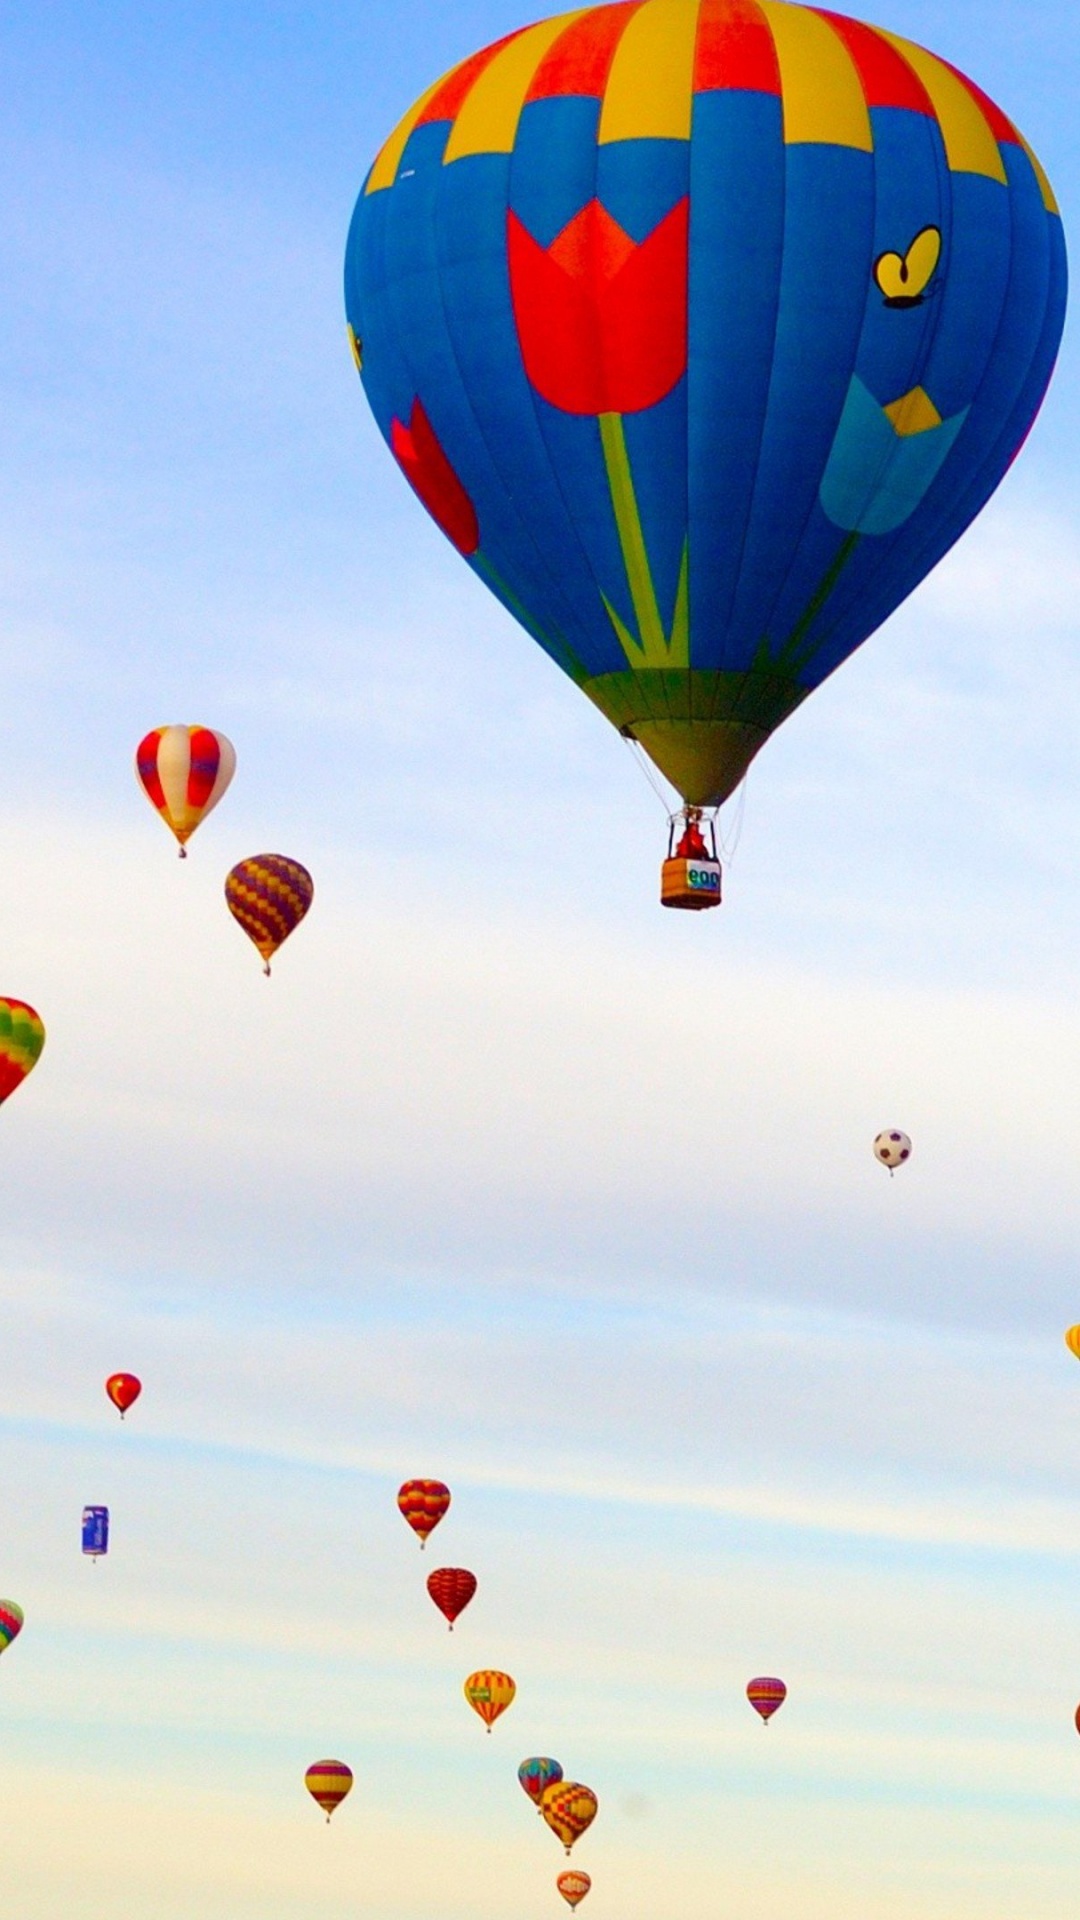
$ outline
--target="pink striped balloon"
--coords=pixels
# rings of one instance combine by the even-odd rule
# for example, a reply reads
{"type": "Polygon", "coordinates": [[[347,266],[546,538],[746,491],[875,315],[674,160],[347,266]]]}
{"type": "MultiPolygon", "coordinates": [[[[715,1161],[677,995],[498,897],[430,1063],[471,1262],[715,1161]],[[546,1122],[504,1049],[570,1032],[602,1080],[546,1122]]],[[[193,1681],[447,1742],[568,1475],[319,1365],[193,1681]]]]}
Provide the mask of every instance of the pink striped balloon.
{"type": "Polygon", "coordinates": [[[766,1724],[771,1716],[778,1710],[786,1698],[787,1688],[783,1681],[774,1677],[757,1677],[748,1683],[746,1691],[748,1700],[755,1710],[766,1724]]]}

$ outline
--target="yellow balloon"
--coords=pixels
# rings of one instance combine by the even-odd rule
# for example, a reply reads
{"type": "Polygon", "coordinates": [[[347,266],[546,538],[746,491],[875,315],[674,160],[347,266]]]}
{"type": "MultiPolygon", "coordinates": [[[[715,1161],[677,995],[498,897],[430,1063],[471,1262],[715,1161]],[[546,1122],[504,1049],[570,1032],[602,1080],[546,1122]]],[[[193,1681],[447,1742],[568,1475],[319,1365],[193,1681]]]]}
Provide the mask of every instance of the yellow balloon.
{"type": "Polygon", "coordinates": [[[515,1683],[509,1675],[497,1670],[481,1670],[470,1675],[465,1682],[463,1691],[469,1703],[485,1723],[489,1734],[494,1722],[512,1702],[516,1693],[515,1683]]]}
{"type": "Polygon", "coordinates": [[[540,1810],[551,1831],[561,1840],[568,1856],[575,1842],[590,1826],[598,1810],[598,1799],[589,1787],[577,1782],[551,1782],[543,1792],[540,1803],[540,1810]]]}
{"type": "Polygon", "coordinates": [[[1070,1327],[1064,1335],[1066,1344],[1075,1357],[1080,1358],[1080,1324],[1070,1327]]]}

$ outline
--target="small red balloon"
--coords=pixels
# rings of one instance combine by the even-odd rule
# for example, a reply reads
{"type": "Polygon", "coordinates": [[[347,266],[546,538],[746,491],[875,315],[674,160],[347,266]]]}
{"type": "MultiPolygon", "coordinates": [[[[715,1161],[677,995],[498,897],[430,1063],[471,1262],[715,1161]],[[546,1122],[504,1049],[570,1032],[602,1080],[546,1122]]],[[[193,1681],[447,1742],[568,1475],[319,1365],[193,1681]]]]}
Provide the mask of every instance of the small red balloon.
{"type": "Polygon", "coordinates": [[[435,1604],[447,1619],[451,1630],[456,1619],[473,1598],[477,1588],[477,1578],[468,1570],[456,1568],[444,1568],[433,1571],[427,1578],[427,1589],[435,1604]]]}
{"type": "Polygon", "coordinates": [[[141,1394],[142,1388],[141,1382],[134,1374],[118,1373],[109,1377],[105,1384],[105,1390],[110,1400],[119,1411],[122,1419],[127,1411],[141,1394]]]}

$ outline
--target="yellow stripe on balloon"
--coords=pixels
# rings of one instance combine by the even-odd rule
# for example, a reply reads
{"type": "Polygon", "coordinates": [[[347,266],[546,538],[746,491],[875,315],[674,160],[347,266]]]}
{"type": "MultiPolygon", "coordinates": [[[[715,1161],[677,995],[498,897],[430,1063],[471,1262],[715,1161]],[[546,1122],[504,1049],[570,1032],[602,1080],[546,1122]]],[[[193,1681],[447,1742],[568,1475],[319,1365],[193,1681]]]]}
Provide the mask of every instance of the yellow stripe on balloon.
{"type": "Polygon", "coordinates": [[[759,0],[776,48],[782,85],[784,138],[786,144],[827,144],[873,152],[871,124],[860,77],[848,50],[834,29],[818,13],[783,0],[759,0]]]}
{"type": "Polygon", "coordinates": [[[901,55],[922,83],[929,97],[939,124],[950,171],[979,174],[1007,185],[1007,176],[996,138],[987,120],[970,91],[945,64],[916,44],[879,28],[881,34],[901,55]]]}
{"type": "Polygon", "coordinates": [[[444,164],[476,153],[512,153],[525,97],[537,69],[550,47],[580,17],[584,9],[541,22],[516,36],[481,72],[457,114],[444,155],[444,164]]]}
{"type": "Polygon", "coordinates": [[[366,196],[394,185],[405,148],[428,103],[464,62],[459,62],[426,90],[397,126],[376,157],[364,189],[366,196]]]}
{"type": "Polygon", "coordinates": [[[666,138],[688,140],[691,132],[695,48],[699,8],[689,0],[647,0],[631,17],[620,39],[608,79],[599,126],[598,141],[601,145],[628,138],[666,138]]]}

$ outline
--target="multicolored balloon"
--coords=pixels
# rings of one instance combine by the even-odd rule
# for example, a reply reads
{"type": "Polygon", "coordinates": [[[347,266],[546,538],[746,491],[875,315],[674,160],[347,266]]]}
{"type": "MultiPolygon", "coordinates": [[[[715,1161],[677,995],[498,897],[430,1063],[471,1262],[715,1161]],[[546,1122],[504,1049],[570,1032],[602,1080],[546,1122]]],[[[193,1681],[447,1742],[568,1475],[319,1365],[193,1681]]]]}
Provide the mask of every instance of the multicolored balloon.
{"type": "Polygon", "coordinates": [[[341,1761],[332,1759],[315,1762],[305,1773],[305,1784],[309,1792],[326,1814],[327,1824],[334,1811],[352,1790],[354,1776],[349,1766],[341,1761]]]}
{"type": "Polygon", "coordinates": [[[873,1148],[875,1158],[890,1171],[890,1175],[910,1158],[912,1151],[912,1142],[909,1136],[899,1129],[882,1130],[875,1138],[873,1148]]]}
{"type": "Polygon", "coordinates": [[[766,1724],[783,1703],[786,1697],[787,1689],[783,1681],[774,1677],[758,1677],[749,1682],[746,1689],[747,1697],[750,1703],[766,1724]]]}
{"type": "Polygon", "coordinates": [[[544,1819],[554,1834],[561,1840],[568,1856],[575,1842],[591,1825],[598,1811],[598,1801],[591,1789],[581,1783],[561,1781],[548,1786],[541,1795],[540,1809],[544,1819]]]}
{"type": "Polygon", "coordinates": [[[0,1653],[2,1653],[21,1632],[24,1624],[24,1614],[22,1608],[15,1602],[8,1600],[0,1600],[0,1653]]]}
{"type": "Polygon", "coordinates": [[[898,35],[787,0],[648,0],[587,8],[534,24],[476,53],[423,93],[375,158],[354,211],[345,261],[346,316],[367,399],[402,474],[452,544],[515,618],[622,734],[638,742],[688,805],[715,806],[732,793],[768,736],[891,614],[958,538],[1002,480],[1036,416],[1056,357],[1067,301],[1061,215],[1042,167],[1007,116],[953,66],[898,35]]]}
{"type": "Polygon", "coordinates": [[[299,862],[277,854],[262,854],[240,861],[228,874],[225,885],[225,898],[230,911],[263,958],[265,975],[270,975],[272,957],[307,914],[313,899],[314,887],[311,875],[299,862]]]}
{"type": "Polygon", "coordinates": [[[433,1571],[428,1577],[426,1584],[430,1597],[447,1620],[451,1631],[455,1621],[474,1596],[477,1588],[476,1576],[468,1570],[456,1568],[444,1568],[433,1571]]]}
{"type": "Polygon", "coordinates": [[[1067,1346],[1076,1358],[1080,1359],[1080,1325],[1074,1325],[1067,1330],[1064,1337],[1067,1346]]]}
{"type": "Polygon", "coordinates": [[[21,1084],[37,1063],[45,1043],[45,1030],[40,1017],[32,1007],[20,1000],[0,997],[0,1103],[6,1100],[21,1084]]]}
{"type": "Polygon", "coordinates": [[[140,1379],[133,1374],[121,1372],[111,1376],[106,1380],[105,1389],[107,1396],[119,1412],[122,1419],[141,1394],[142,1386],[140,1379]]]}
{"type": "Polygon", "coordinates": [[[138,779],[150,801],[177,839],[181,858],[186,858],[186,843],[207,814],[217,805],[229,786],[235,772],[236,756],[232,745],[225,735],[204,727],[176,725],[157,728],[148,733],[138,747],[135,764],[138,779]]]}
{"type": "Polygon", "coordinates": [[[397,1502],[401,1513],[419,1539],[421,1549],[425,1546],[428,1537],[444,1516],[451,1503],[450,1489],[442,1482],[430,1479],[414,1479],[405,1482],[398,1491],[397,1502]]]}
{"type": "Polygon", "coordinates": [[[540,1812],[543,1792],[549,1784],[561,1782],[564,1777],[563,1768],[557,1760],[547,1756],[533,1756],[523,1761],[518,1768],[518,1777],[522,1787],[540,1812]]]}
{"type": "Polygon", "coordinates": [[[573,1910],[590,1890],[592,1882],[588,1874],[579,1870],[568,1870],[557,1876],[556,1885],[558,1892],[573,1910]]]}
{"type": "Polygon", "coordinates": [[[489,1735],[496,1719],[500,1717],[515,1699],[516,1685],[509,1675],[498,1670],[478,1670],[466,1679],[463,1689],[466,1699],[485,1724],[489,1735]]]}

